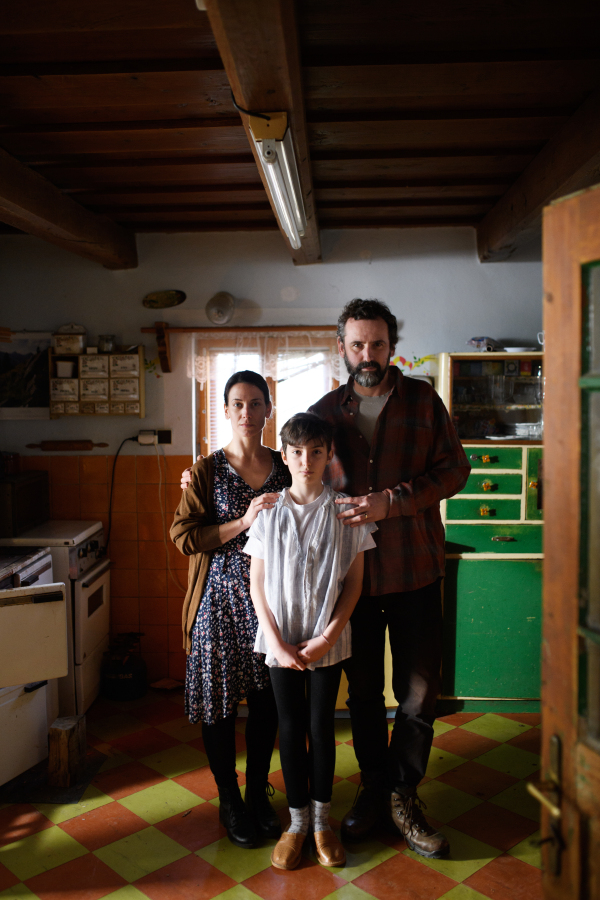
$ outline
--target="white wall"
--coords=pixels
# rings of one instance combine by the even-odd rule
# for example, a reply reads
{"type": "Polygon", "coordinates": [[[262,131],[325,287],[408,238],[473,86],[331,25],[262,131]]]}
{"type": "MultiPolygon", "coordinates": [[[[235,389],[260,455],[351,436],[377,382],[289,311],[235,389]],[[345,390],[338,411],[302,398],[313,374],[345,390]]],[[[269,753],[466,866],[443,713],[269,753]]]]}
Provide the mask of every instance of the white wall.
{"type": "MultiPolygon", "coordinates": [[[[480,265],[476,255],[474,230],[467,228],[442,229],[326,231],[322,233],[323,264],[295,268],[278,233],[138,235],[139,268],[115,273],[30,236],[4,236],[0,238],[0,324],[15,330],[52,330],[70,321],[86,325],[90,344],[102,333],[116,333],[118,343],[145,342],[149,360],[157,356],[153,335],[140,335],[140,328],[163,318],[173,325],[207,325],[204,304],[219,290],[227,290],[240,300],[231,325],[334,324],[344,303],[355,297],[375,297],[387,302],[401,323],[397,352],[408,358],[437,352],[466,350],[465,343],[473,335],[487,335],[519,345],[533,345],[541,325],[542,303],[541,266],[537,251],[508,262],[480,265]],[[146,293],[163,289],[185,290],[188,300],[180,307],[162,312],[145,309],[141,302],[146,293]]],[[[24,453],[25,444],[43,439],[82,438],[109,442],[110,448],[98,452],[114,452],[120,440],[141,428],[173,428],[174,443],[165,452],[181,454],[191,452],[191,386],[184,373],[189,337],[180,335],[173,343],[174,373],[163,377],[147,376],[147,419],[63,419],[41,422],[3,422],[0,449],[24,453]]],[[[138,446],[129,444],[123,452],[136,452],[138,446]]]]}

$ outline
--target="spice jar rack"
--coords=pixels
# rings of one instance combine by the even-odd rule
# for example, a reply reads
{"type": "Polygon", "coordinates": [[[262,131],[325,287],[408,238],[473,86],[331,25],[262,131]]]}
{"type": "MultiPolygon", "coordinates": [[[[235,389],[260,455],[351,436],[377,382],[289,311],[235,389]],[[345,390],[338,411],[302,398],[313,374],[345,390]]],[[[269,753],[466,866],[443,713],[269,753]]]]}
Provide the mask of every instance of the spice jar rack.
{"type": "Polygon", "coordinates": [[[145,417],[145,364],[144,345],[139,345],[135,350],[124,353],[96,354],[72,354],[58,353],[51,348],[49,355],[50,379],[50,418],[82,416],[126,416],[145,417]],[[59,377],[58,370],[65,370],[59,363],[72,363],[71,377],[59,377]]]}

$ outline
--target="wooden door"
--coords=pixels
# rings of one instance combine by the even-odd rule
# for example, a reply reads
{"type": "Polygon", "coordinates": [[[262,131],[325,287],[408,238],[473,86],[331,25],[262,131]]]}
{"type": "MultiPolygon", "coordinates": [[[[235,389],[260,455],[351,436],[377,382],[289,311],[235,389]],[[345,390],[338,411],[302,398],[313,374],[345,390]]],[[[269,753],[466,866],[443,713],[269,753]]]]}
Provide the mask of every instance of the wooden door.
{"type": "Polygon", "coordinates": [[[542,824],[545,900],[585,900],[600,897],[600,186],[558,202],[544,211],[544,320],[546,343],[545,450],[545,512],[544,625],[542,672],[542,702],[543,724],[542,782],[538,787],[538,798],[542,800],[542,824]]]}

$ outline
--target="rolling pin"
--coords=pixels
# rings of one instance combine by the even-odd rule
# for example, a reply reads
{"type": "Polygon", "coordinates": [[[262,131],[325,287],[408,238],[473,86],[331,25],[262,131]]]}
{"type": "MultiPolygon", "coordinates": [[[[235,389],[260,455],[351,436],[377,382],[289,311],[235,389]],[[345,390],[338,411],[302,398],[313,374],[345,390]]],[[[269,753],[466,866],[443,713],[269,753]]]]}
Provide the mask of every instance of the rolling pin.
{"type": "Polygon", "coordinates": [[[90,440],[47,440],[37,444],[28,444],[26,448],[39,449],[43,451],[90,451],[95,447],[108,447],[109,443],[94,443],[90,440]]]}

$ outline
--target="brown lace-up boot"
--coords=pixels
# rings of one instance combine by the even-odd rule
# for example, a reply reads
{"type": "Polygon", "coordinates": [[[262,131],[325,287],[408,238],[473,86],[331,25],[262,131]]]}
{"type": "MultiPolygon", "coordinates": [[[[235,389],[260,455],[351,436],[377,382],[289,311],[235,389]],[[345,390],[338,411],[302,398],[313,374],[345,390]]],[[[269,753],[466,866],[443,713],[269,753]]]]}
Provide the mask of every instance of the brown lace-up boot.
{"type": "Polygon", "coordinates": [[[437,831],[428,823],[422,810],[426,805],[417,795],[416,788],[408,792],[391,792],[390,813],[393,829],[401,834],[410,849],[422,856],[430,858],[440,858],[446,856],[449,852],[449,845],[444,835],[437,831]]]}
{"type": "Polygon", "coordinates": [[[349,841],[360,841],[367,837],[378,822],[384,822],[387,813],[386,802],[386,793],[383,779],[378,776],[362,772],[360,783],[353,806],[343,818],[341,828],[342,839],[349,841]]]}

